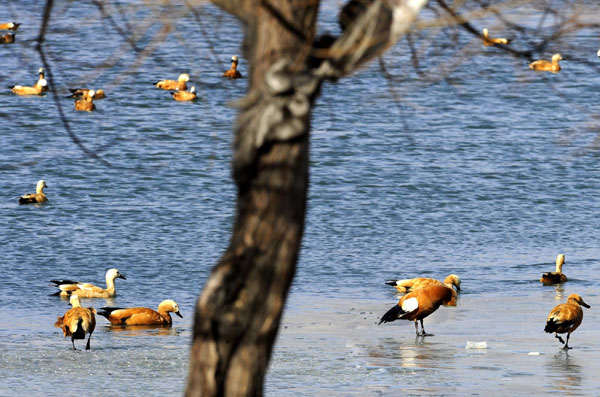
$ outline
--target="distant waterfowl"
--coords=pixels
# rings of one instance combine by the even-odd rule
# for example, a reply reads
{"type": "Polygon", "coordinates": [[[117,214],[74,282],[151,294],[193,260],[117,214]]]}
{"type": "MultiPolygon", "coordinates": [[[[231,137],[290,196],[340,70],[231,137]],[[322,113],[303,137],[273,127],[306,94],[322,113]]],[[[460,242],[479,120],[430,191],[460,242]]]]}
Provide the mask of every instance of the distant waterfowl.
{"type": "Polygon", "coordinates": [[[26,194],[19,198],[19,204],[21,205],[25,204],[29,204],[44,203],[49,201],[43,191],[43,189],[47,187],[45,180],[38,180],[36,188],[36,193],[26,194]]]}
{"type": "Polygon", "coordinates": [[[90,340],[96,324],[95,317],[96,310],[93,308],[82,308],[79,299],[78,295],[72,295],[70,298],[71,309],[67,310],[63,316],[58,318],[55,324],[55,327],[62,328],[64,337],[71,336],[73,350],[77,350],[74,344],[74,339],[85,339],[85,334],[89,335],[85,349],[90,351],[90,340]]]}
{"type": "Polygon", "coordinates": [[[452,290],[452,300],[446,305],[452,306],[456,306],[457,292],[460,291],[461,280],[459,276],[455,274],[450,274],[442,282],[436,279],[430,278],[425,278],[421,277],[417,278],[400,280],[390,280],[386,281],[386,284],[394,286],[399,293],[406,293],[432,285],[444,285],[452,290]]]}
{"type": "Polygon", "coordinates": [[[59,295],[63,298],[72,294],[77,295],[81,298],[111,298],[116,296],[115,281],[116,278],[126,279],[126,277],[120,273],[118,269],[112,268],[107,271],[105,276],[107,288],[105,289],[102,288],[89,283],[85,283],[69,280],[51,280],[60,291],[59,291],[52,295],[59,295]]]}
{"type": "MultiPolygon", "coordinates": [[[[73,88],[68,90],[73,94],[69,97],[78,98],[86,96],[90,89],[78,88],[73,88]]],[[[93,96],[93,100],[100,99],[104,99],[105,97],[105,93],[102,88],[97,90],[92,90],[95,92],[93,96]]]]}
{"type": "Polygon", "coordinates": [[[197,95],[195,91],[195,87],[193,85],[190,90],[191,91],[180,91],[172,92],[171,94],[173,99],[177,101],[192,101],[197,99],[197,95]]]}
{"type": "Polygon", "coordinates": [[[19,27],[22,24],[20,23],[10,22],[8,23],[1,23],[0,26],[0,30],[7,30],[16,31],[19,27]]]}
{"type": "Polygon", "coordinates": [[[558,62],[563,59],[561,54],[557,53],[552,56],[552,61],[550,62],[546,60],[538,60],[533,62],[529,64],[529,68],[533,70],[540,71],[546,71],[554,73],[560,72],[561,68],[558,62]]]}
{"type": "Polygon", "coordinates": [[[382,316],[378,324],[390,322],[400,319],[415,321],[416,336],[433,336],[433,334],[427,334],[424,329],[423,320],[425,318],[434,312],[443,304],[447,305],[452,299],[452,289],[444,285],[430,285],[423,288],[415,290],[402,297],[398,303],[382,316]],[[417,321],[420,321],[422,332],[419,329],[417,321]]]}
{"type": "Polygon", "coordinates": [[[231,59],[232,63],[230,69],[225,72],[224,71],[223,77],[226,77],[232,79],[236,79],[241,78],[243,77],[239,71],[237,70],[238,62],[238,57],[233,55],[231,59]]]}
{"type": "Polygon", "coordinates": [[[3,44],[10,44],[15,42],[15,35],[11,33],[6,33],[2,35],[0,35],[0,43],[3,44]]]}
{"type": "Polygon", "coordinates": [[[554,332],[557,339],[562,343],[564,343],[563,349],[571,349],[568,345],[570,334],[576,330],[581,323],[583,318],[583,311],[581,305],[587,308],[591,307],[584,302],[580,295],[576,294],[570,294],[567,299],[567,303],[557,305],[552,310],[548,316],[544,330],[545,332],[550,333],[554,332]],[[566,343],[558,334],[563,334],[567,333],[566,343]]]}
{"type": "Polygon", "coordinates": [[[182,74],[180,74],[177,81],[173,80],[162,80],[153,84],[157,87],[166,90],[176,90],[183,91],[187,89],[187,85],[186,84],[189,80],[189,76],[186,72],[182,74]]]}
{"type": "Polygon", "coordinates": [[[86,111],[90,112],[95,110],[95,106],[93,102],[95,91],[93,90],[88,90],[85,96],[75,102],[74,106],[76,110],[81,111],[86,111]]]}
{"type": "Polygon", "coordinates": [[[493,46],[497,44],[502,44],[506,45],[510,43],[510,40],[505,38],[493,38],[489,37],[488,29],[484,27],[483,32],[483,44],[486,46],[493,46]]]}
{"type": "Polygon", "coordinates": [[[48,90],[49,89],[45,79],[45,72],[43,68],[39,68],[38,73],[38,80],[34,86],[34,88],[37,88],[41,90],[41,92],[47,92],[48,90]]]}
{"type": "Polygon", "coordinates": [[[182,318],[184,317],[179,313],[179,308],[176,302],[172,300],[164,300],[159,305],[157,311],[149,308],[139,307],[126,308],[108,307],[101,308],[98,314],[103,316],[109,320],[111,324],[116,325],[172,325],[172,319],[169,313],[173,313],[182,318]]]}
{"type": "Polygon", "coordinates": [[[565,282],[568,280],[565,274],[562,273],[562,268],[565,262],[565,254],[559,254],[556,259],[556,270],[553,272],[549,272],[543,273],[542,278],[541,276],[540,282],[547,284],[553,284],[565,282]]]}
{"type": "Polygon", "coordinates": [[[42,79],[33,87],[17,85],[11,87],[12,92],[18,95],[39,95],[43,94],[46,90],[47,82],[45,79],[42,79]]]}

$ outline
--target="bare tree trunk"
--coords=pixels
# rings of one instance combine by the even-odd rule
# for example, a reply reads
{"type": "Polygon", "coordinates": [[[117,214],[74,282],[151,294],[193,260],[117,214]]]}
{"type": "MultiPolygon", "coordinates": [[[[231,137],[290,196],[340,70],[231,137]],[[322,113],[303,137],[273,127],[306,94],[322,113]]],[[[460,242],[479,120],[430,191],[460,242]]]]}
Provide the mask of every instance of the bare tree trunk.
{"type": "Polygon", "coordinates": [[[318,2],[300,9],[294,8],[291,1],[281,1],[270,11],[259,4],[253,9],[254,15],[245,15],[248,26],[246,42],[251,43],[247,58],[251,60],[250,91],[238,120],[233,166],[238,192],[236,218],[230,245],[211,275],[197,304],[187,396],[262,396],[264,379],[288,292],[295,272],[304,226],[308,180],[310,112],[318,87],[314,86],[300,101],[305,101],[300,112],[287,110],[290,101],[298,101],[294,83],[290,80],[291,64],[299,71],[304,70],[307,56],[307,44],[283,26],[280,17],[297,25],[302,32],[314,32],[318,2]],[[273,64],[283,60],[286,73],[273,73],[273,64]]]}

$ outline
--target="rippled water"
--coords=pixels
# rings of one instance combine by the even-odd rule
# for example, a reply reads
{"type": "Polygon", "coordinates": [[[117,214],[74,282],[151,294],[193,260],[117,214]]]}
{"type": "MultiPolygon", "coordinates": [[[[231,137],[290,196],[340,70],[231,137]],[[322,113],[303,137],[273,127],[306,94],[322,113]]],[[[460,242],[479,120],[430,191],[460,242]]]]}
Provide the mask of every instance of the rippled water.
{"type": "MultiPolygon", "coordinates": [[[[489,394],[596,393],[600,354],[593,331],[598,318],[600,199],[598,153],[591,145],[598,131],[597,108],[600,85],[596,60],[597,33],[582,31],[556,45],[566,58],[560,75],[531,73],[524,64],[471,42],[473,57],[453,72],[451,79],[428,84],[410,70],[406,46],[402,42],[385,57],[388,70],[404,79],[395,87],[403,102],[395,103],[377,64],[337,84],[326,84],[313,117],[309,209],[301,258],[267,380],[268,395],[489,394]],[[413,325],[405,321],[376,327],[377,320],[397,300],[384,279],[425,275],[442,278],[453,271],[463,278],[463,290],[457,308],[442,308],[424,322],[434,338],[415,339],[413,325]],[[566,355],[552,336],[542,331],[549,310],[575,291],[592,306],[570,343],[575,348],[566,355]],[[542,287],[537,280],[542,272],[554,269],[554,259],[559,252],[566,253],[569,282],[561,287],[542,287]],[[488,350],[464,349],[467,341],[487,341],[488,350]]],[[[211,6],[203,10],[201,27],[190,14],[177,20],[177,32],[135,68],[135,56],[126,47],[113,68],[91,68],[123,43],[107,22],[99,21],[95,7],[81,2],[58,5],[47,40],[54,81],[62,96],[72,86],[103,87],[108,94],[91,114],[74,112],[71,98],[60,101],[76,136],[113,166],[107,167],[82,153],[69,138],[59,120],[52,97],[15,97],[6,86],[35,83],[40,62],[34,50],[41,12],[36,1],[10,1],[2,18],[22,22],[15,45],[0,46],[0,123],[0,215],[3,287],[0,291],[0,371],[4,386],[0,395],[79,395],[82,389],[94,395],[169,395],[181,393],[185,384],[194,302],[211,268],[228,242],[235,192],[230,176],[231,130],[236,111],[226,105],[243,94],[247,80],[225,81],[220,76],[241,40],[237,23],[211,6]],[[185,319],[175,318],[172,330],[113,330],[101,317],[89,352],[71,352],[70,343],[52,323],[67,309],[67,303],[51,295],[50,278],[70,278],[102,284],[107,268],[118,267],[128,278],[117,282],[118,297],[111,302],[88,300],[83,305],[154,306],[166,298],[177,300],[185,319]],[[194,104],[176,103],[150,83],[188,71],[201,99],[194,104]],[[47,180],[50,203],[42,207],[16,205],[19,196],[34,189],[37,179],[47,180]]],[[[335,31],[335,4],[327,4],[321,29],[335,31]]],[[[146,41],[160,28],[151,25],[146,41]]]]}

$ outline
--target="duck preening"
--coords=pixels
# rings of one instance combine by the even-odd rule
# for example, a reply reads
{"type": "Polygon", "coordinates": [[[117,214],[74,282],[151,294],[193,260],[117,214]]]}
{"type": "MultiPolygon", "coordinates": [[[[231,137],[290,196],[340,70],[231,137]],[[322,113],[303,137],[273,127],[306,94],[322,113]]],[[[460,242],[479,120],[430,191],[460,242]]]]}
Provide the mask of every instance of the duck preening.
{"type": "MultiPolygon", "coordinates": [[[[73,94],[68,97],[77,98],[79,98],[87,96],[88,92],[92,89],[78,88],[72,88],[68,90],[73,94]]],[[[93,98],[94,100],[99,99],[103,99],[106,97],[104,92],[102,88],[97,90],[91,90],[94,91],[93,98]]]]}
{"type": "Polygon", "coordinates": [[[157,311],[149,308],[141,307],[122,308],[112,307],[104,307],[99,310],[98,314],[106,318],[114,325],[172,325],[172,319],[169,313],[173,313],[182,318],[184,318],[179,311],[179,305],[174,301],[169,299],[161,302],[158,307],[157,311]]]}
{"type": "Polygon", "coordinates": [[[567,299],[567,303],[557,305],[552,310],[548,316],[544,330],[545,332],[550,333],[554,332],[557,339],[562,343],[564,343],[563,349],[571,349],[568,345],[570,334],[576,330],[582,322],[583,314],[582,306],[589,308],[591,307],[584,302],[580,295],[576,294],[570,294],[567,299]],[[567,333],[566,342],[557,334],[567,333]]]}
{"type": "Polygon", "coordinates": [[[197,99],[197,95],[195,90],[195,86],[192,86],[190,90],[191,91],[179,91],[171,92],[172,98],[177,101],[193,101],[197,99]]]}
{"type": "Polygon", "coordinates": [[[105,289],[102,288],[89,283],[85,283],[69,280],[50,280],[60,290],[51,295],[57,295],[62,297],[66,297],[70,295],[77,295],[81,298],[111,298],[116,296],[115,281],[116,278],[126,279],[126,277],[120,273],[118,269],[112,268],[107,271],[105,276],[107,288],[105,289]]]}
{"type": "Polygon", "coordinates": [[[71,295],[70,299],[71,309],[67,310],[63,316],[58,318],[55,324],[55,327],[62,328],[64,337],[71,336],[73,350],[77,350],[74,344],[74,339],[85,339],[85,334],[89,335],[85,349],[90,351],[90,340],[96,324],[95,317],[96,310],[92,307],[86,308],[81,307],[80,301],[78,295],[71,295]]]}
{"type": "Polygon", "coordinates": [[[386,281],[386,284],[394,286],[399,293],[406,293],[432,285],[444,285],[452,290],[452,299],[445,305],[452,306],[456,306],[457,294],[460,290],[461,280],[459,276],[455,274],[450,274],[445,278],[443,282],[436,279],[420,277],[411,279],[395,280],[390,280],[386,281]]]}
{"type": "Polygon", "coordinates": [[[482,34],[483,32],[483,44],[486,46],[493,46],[497,44],[501,44],[505,45],[509,44],[511,40],[510,39],[502,38],[495,38],[489,37],[489,33],[487,28],[484,28],[482,34]]]}
{"type": "Polygon", "coordinates": [[[529,68],[533,70],[540,71],[546,71],[554,73],[560,72],[561,68],[558,62],[563,59],[561,54],[557,53],[552,56],[551,62],[544,60],[538,60],[533,62],[529,64],[529,68]]]}
{"type": "Polygon", "coordinates": [[[179,74],[177,81],[173,80],[163,80],[153,83],[157,87],[166,90],[171,90],[169,91],[176,90],[183,91],[187,89],[186,81],[187,83],[190,77],[187,73],[179,74]]]}
{"type": "Polygon", "coordinates": [[[431,285],[415,290],[402,297],[398,303],[382,316],[378,324],[390,322],[400,319],[414,321],[417,336],[433,336],[433,334],[427,334],[424,329],[423,320],[438,309],[440,305],[447,305],[452,299],[452,289],[444,285],[431,285]],[[420,321],[422,331],[419,332],[418,321],[420,321]]]}
{"type": "Polygon", "coordinates": [[[43,189],[47,187],[45,180],[38,180],[36,188],[36,193],[26,194],[19,198],[19,205],[28,204],[32,204],[48,202],[47,198],[43,191],[43,189]]]}
{"type": "Polygon", "coordinates": [[[549,272],[543,273],[542,278],[541,276],[540,282],[550,285],[551,284],[555,284],[564,282],[568,281],[567,276],[562,273],[562,268],[565,262],[565,254],[558,254],[556,261],[556,270],[553,272],[549,272]]]}
{"type": "Polygon", "coordinates": [[[238,62],[238,57],[233,55],[231,59],[232,63],[230,69],[225,72],[224,71],[223,77],[226,77],[232,79],[236,79],[241,78],[243,77],[239,71],[237,70],[238,62]]]}

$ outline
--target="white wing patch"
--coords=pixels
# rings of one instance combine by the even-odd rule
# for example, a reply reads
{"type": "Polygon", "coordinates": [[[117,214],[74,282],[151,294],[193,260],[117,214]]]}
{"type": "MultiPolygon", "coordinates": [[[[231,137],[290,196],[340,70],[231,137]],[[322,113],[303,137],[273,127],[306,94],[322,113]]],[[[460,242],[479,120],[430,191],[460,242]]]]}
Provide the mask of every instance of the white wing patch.
{"type": "Polygon", "coordinates": [[[417,309],[419,305],[418,302],[417,298],[412,297],[414,298],[410,298],[403,301],[402,306],[401,306],[403,311],[407,312],[411,312],[417,309]]]}

